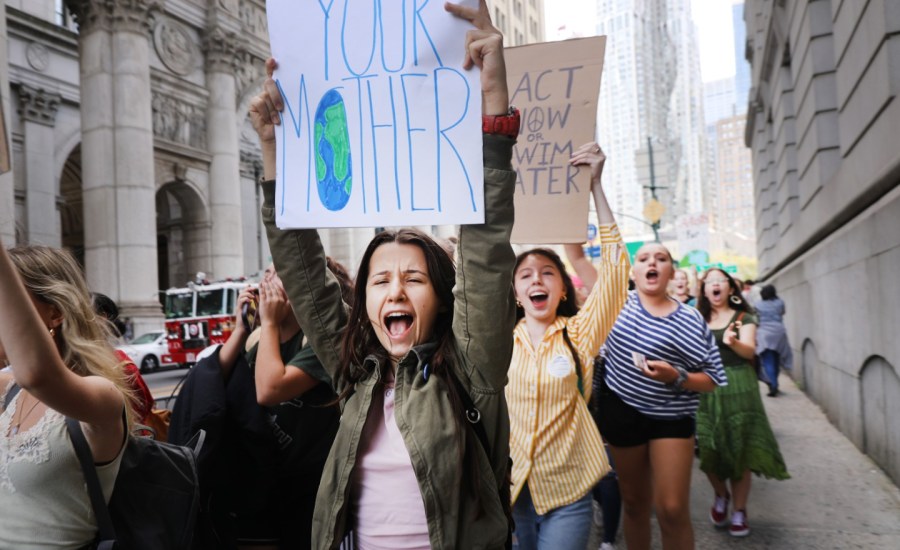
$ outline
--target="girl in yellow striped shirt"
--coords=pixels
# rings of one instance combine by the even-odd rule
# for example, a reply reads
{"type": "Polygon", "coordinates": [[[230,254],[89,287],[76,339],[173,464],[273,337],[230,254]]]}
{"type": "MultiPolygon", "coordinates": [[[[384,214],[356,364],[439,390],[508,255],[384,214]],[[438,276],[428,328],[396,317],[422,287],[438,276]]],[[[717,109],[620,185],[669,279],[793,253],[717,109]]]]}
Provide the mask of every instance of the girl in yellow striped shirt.
{"type": "Polygon", "coordinates": [[[598,281],[579,312],[574,287],[558,255],[549,249],[534,249],[519,255],[513,275],[519,323],[514,330],[514,348],[506,390],[511,426],[510,445],[513,462],[512,479],[513,514],[515,519],[515,549],[584,549],[590,532],[592,513],[590,490],[609,469],[602,441],[588,410],[593,372],[593,361],[625,302],[629,272],[628,257],[599,181],[605,157],[597,143],[589,143],[578,149],[569,161],[574,165],[588,165],[591,170],[593,191],[600,224],[602,255],[598,281]]]}

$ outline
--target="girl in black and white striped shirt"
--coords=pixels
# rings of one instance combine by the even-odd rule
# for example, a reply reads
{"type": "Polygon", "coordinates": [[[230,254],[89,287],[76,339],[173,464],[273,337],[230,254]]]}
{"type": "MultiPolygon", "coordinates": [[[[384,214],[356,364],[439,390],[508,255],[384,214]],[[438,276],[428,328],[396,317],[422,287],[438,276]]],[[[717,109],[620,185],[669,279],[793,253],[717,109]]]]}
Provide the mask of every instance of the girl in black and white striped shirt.
{"type": "Polygon", "coordinates": [[[658,242],[642,246],[635,256],[633,274],[636,290],[632,291],[606,342],[606,371],[598,400],[600,431],[609,444],[617,469],[625,512],[624,531],[628,548],[650,548],[650,505],[656,510],[665,548],[693,548],[693,534],[689,514],[689,489],[693,456],[694,416],[699,400],[699,392],[708,392],[727,383],[713,335],[699,313],[667,295],[667,286],[675,271],[671,253],[658,242]]]}

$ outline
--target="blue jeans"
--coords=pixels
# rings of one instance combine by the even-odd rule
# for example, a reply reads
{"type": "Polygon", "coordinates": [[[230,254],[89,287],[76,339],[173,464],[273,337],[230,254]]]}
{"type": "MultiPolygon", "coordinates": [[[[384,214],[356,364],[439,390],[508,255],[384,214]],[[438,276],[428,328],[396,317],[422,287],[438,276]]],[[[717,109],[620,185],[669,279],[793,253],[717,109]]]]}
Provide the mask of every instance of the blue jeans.
{"type": "Polygon", "coordinates": [[[780,356],[776,350],[766,349],[759,356],[761,367],[768,380],[770,389],[774,392],[778,390],[778,377],[780,369],[780,356]]]}
{"type": "Polygon", "coordinates": [[[519,496],[513,508],[513,515],[515,522],[513,550],[585,550],[589,538],[592,522],[592,500],[590,491],[576,502],[551,510],[541,516],[536,513],[527,483],[519,496]]]}

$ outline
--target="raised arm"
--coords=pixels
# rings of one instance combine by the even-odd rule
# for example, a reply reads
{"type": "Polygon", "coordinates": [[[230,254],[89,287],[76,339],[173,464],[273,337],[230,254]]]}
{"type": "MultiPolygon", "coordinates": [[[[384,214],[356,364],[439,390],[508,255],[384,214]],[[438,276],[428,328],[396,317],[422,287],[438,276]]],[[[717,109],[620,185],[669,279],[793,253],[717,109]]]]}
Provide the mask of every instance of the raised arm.
{"type": "MultiPolygon", "coordinates": [[[[586,164],[590,166],[591,172],[592,192],[598,214],[598,220],[601,225],[605,219],[607,224],[616,222],[609,207],[601,186],[602,171],[606,161],[606,157],[599,145],[594,142],[590,142],[580,147],[572,156],[570,164],[586,164]]],[[[565,254],[569,262],[582,282],[585,288],[592,289],[597,281],[597,271],[590,260],[585,257],[582,243],[569,243],[564,245],[565,254]]]]}
{"type": "MultiPolygon", "coordinates": [[[[0,321],[0,343],[10,364],[13,376],[18,385],[51,409],[83,422],[85,433],[96,461],[113,460],[122,444],[124,433],[122,418],[126,398],[111,380],[98,376],[80,376],[67,367],[59,353],[53,334],[63,330],[64,315],[57,307],[41,301],[31,295],[25,287],[5,248],[0,245],[0,321]]],[[[91,321],[82,319],[69,321],[74,323],[91,321]]],[[[110,361],[115,353],[109,349],[110,361]]]]}
{"type": "MultiPolygon", "coordinates": [[[[601,149],[596,143],[592,142],[582,146],[574,153],[570,162],[575,165],[590,165],[592,181],[592,191],[597,211],[601,241],[601,253],[600,264],[593,279],[590,293],[579,313],[570,319],[567,326],[570,336],[579,349],[591,358],[596,354],[612,328],[618,315],[625,303],[630,266],[626,250],[601,184],[602,171],[606,158],[601,149]]],[[[590,284],[591,279],[579,274],[585,284],[590,284]]],[[[567,254],[575,254],[574,249],[566,248],[567,254]]]]}
{"type": "MultiPolygon", "coordinates": [[[[250,334],[250,332],[245,328],[241,314],[244,304],[249,303],[256,300],[256,293],[253,288],[248,285],[238,295],[237,305],[234,317],[234,329],[228,339],[219,351],[219,362],[223,378],[227,381],[240,354],[250,334]]],[[[255,327],[249,327],[251,332],[255,327]]]]}
{"type": "Polygon", "coordinates": [[[257,402],[265,406],[273,406],[300,396],[320,383],[318,380],[299,368],[287,368],[284,358],[281,354],[281,341],[293,337],[299,332],[299,327],[291,323],[293,329],[289,331],[283,328],[293,312],[279,281],[262,281],[260,288],[260,299],[261,335],[257,351],[254,376],[256,384],[257,402]]]}
{"type": "Polygon", "coordinates": [[[275,191],[276,159],[275,126],[281,123],[281,112],[284,106],[272,76],[277,63],[271,57],[266,63],[267,76],[263,91],[251,102],[250,113],[251,121],[259,136],[264,168],[264,181],[262,185],[264,200],[261,210],[275,267],[281,278],[297,319],[315,352],[330,375],[334,378],[340,367],[340,336],[347,321],[347,314],[342,298],[339,283],[327,268],[325,254],[317,230],[279,230],[275,223],[275,191]]]}
{"type": "MultiPolygon", "coordinates": [[[[513,221],[513,200],[515,175],[511,167],[512,148],[516,140],[505,136],[485,134],[483,140],[485,219],[483,224],[462,226],[459,233],[457,278],[454,290],[455,301],[453,331],[470,371],[466,373],[474,386],[497,390],[504,388],[512,351],[512,333],[515,317],[514,300],[511,281],[515,257],[509,242],[513,221]]],[[[509,102],[501,33],[492,25],[486,4],[483,0],[477,10],[451,4],[447,4],[448,11],[471,22],[475,28],[467,33],[465,70],[477,65],[481,70],[482,107],[484,115],[502,115],[508,112],[509,102]]]]}

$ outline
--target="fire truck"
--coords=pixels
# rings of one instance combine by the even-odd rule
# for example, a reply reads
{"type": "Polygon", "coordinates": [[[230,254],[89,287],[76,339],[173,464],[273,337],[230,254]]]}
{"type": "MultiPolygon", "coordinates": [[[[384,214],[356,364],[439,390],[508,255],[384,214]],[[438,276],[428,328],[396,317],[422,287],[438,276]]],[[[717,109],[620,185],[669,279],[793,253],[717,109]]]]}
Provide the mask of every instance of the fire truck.
{"type": "Polygon", "coordinates": [[[183,288],[172,288],[165,291],[165,324],[168,346],[168,355],[163,356],[162,363],[176,363],[184,367],[190,366],[197,361],[198,354],[208,346],[225,343],[234,329],[235,320],[234,316],[238,294],[249,285],[254,287],[259,286],[246,280],[235,281],[230,280],[221,282],[190,284],[183,288]]]}

